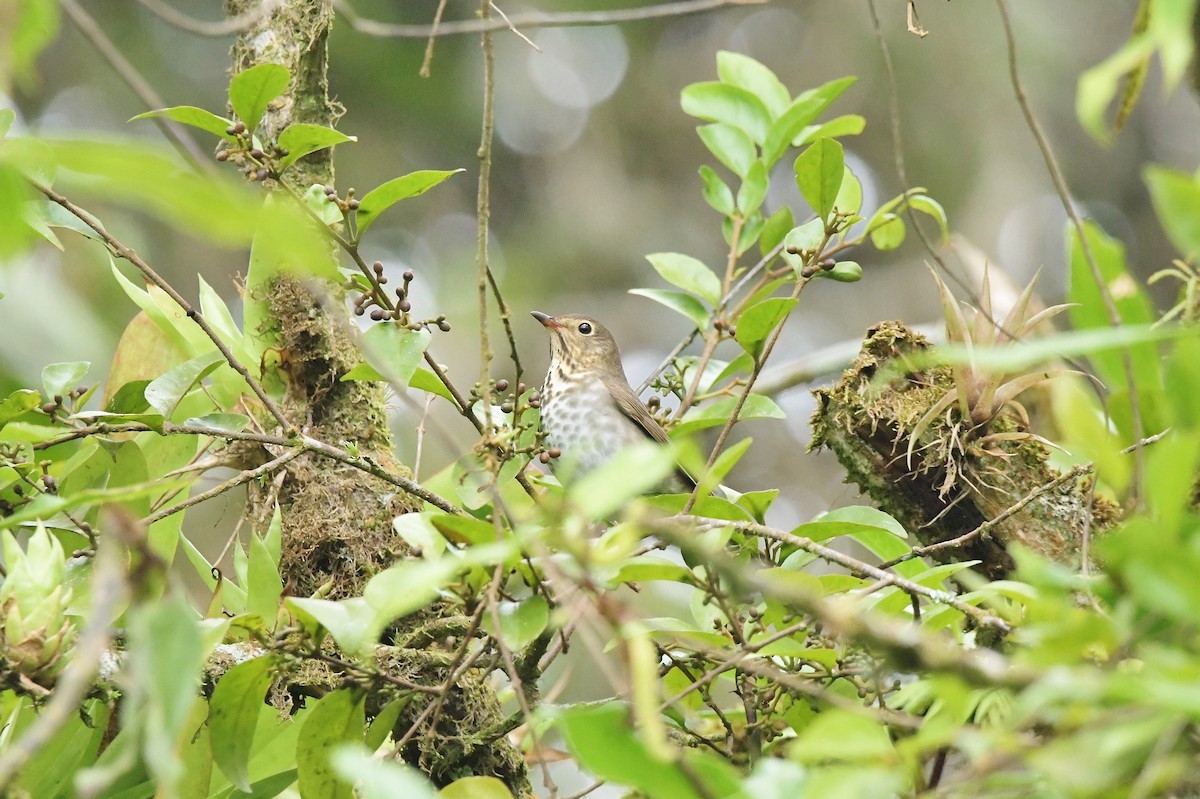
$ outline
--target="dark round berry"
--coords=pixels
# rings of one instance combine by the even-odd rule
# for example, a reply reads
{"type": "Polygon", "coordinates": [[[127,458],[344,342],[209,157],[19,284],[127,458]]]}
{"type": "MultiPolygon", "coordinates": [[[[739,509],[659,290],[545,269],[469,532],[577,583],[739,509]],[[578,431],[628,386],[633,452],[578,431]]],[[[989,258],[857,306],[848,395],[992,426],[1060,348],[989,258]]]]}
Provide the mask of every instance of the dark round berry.
{"type": "Polygon", "coordinates": [[[439,329],[444,332],[450,332],[451,328],[450,324],[443,319],[438,325],[439,329]]]}
{"type": "Polygon", "coordinates": [[[539,454],[538,459],[541,463],[545,464],[549,462],[551,458],[548,452],[543,451],[539,454]]]}
{"type": "Polygon", "coordinates": [[[261,181],[267,179],[270,173],[266,168],[260,168],[257,172],[257,179],[261,181]]]}
{"type": "Polygon", "coordinates": [[[371,310],[370,317],[373,321],[381,321],[384,317],[384,310],[377,308],[371,310]]]}
{"type": "Polygon", "coordinates": [[[399,310],[404,313],[408,313],[411,309],[411,303],[407,300],[401,300],[397,305],[399,310]]]}
{"type": "Polygon", "coordinates": [[[55,403],[60,405],[63,401],[63,396],[60,394],[56,394],[53,398],[55,403]]]}
{"type": "Polygon", "coordinates": [[[236,126],[232,125],[225,129],[226,134],[232,136],[237,134],[237,130],[236,126]]]}
{"type": "Polygon", "coordinates": [[[360,305],[356,305],[354,309],[355,316],[362,316],[365,312],[365,308],[360,305]]]}
{"type": "Polygon", "coordinates": [[[507,379],[502,378],[496,382],[495,387],[497,391],[504,392],[508,391],[510,384],[507,379]]]}
{"type": "Polygon", "coordinates": [[[348,200],[347,205],[350,210],[356,210],[359,208],[360,202],[358,199],[352,198],[348,200]]]}
{"type": "Polygon", "coordinates": [[[403,274],[403,279],[407,282],[411,282],[414,278],[414,272],[411,270],[406,270],[403,274]]]}
{"type": "Polygon", "coordinates": [[[41,410],[48,415],[52,415],[58,407],[55,403],[49,402],[41,405],[41,410]]]}
{"type": "Polygon", "coordinates": [[[261,160],[265,159],[265,153],[261,149],[255,148],[251,150],[251,156],[257,160],[261,160]]]}
{"type": "Polygon", "coordinates": [[[217,152],[215,157],[219,162],[223,162],[227,161],[229,157],[229,152],[222,150],[217,152]]]}
{"type": "Polygon", "coordinates": [[[381,275],[384,270],[384,266],[381,261],[375,261],[372,265],[373,270],[376,275],[381,275]]]}
{"type": "Polygon", "coordinates": [[[525,383],[519,381],[517,389],[518,393],[524,393],[527,387],[525,383]]]}
{"type": "Polygon", "coordinates": [[[246,130],[245,123],[239,120],[233,126],[235,134],[243,134],[246,130]]]}
{"type": "Polygon", "coordinates": [[[547,450],[547,452],[551,458],[557,458],[561,457],[562,453],[561,449],[557,447],[552,447],[547,450]]]}
{"type": "Polygon", "coordinates": [[[336,195],[336,190],[334,186],[330,185],[326,185],[324,188],[324,192],[327,196],[331,196],[331,197],[336,195]]]}
{"type": "Polygon", "coordinates": [[[512,413],[514,408],[513,403],[509,402],[505,402],[500,406],[503,413],[512,413]]]}
{"type": "Polygon", "coordinates": [[[823,270],[828,271],[833,270],[836,265],[836,263],[832,258],[828,258],[820,263],[820,266],[823,270]]]}
{"type": "Polygon", "coordinates": [[[802,268],[801,272],[801,276],[805,278],[810,278],[814,276],[818,270],[818,267],[810,265],[802,268]]]}

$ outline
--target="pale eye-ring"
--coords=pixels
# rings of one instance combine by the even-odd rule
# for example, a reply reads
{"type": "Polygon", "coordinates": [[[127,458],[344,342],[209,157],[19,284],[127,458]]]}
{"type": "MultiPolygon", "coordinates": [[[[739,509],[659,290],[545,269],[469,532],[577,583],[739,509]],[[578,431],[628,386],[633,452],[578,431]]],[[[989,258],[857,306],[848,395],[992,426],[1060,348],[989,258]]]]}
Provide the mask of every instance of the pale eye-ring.
{"type": "Polygon", "coordinates": [[[578,327],[579,332],[584,335],[591,335],[593,332],[593,327],[590,323],[586,322],[581,322],[578,327]]]}

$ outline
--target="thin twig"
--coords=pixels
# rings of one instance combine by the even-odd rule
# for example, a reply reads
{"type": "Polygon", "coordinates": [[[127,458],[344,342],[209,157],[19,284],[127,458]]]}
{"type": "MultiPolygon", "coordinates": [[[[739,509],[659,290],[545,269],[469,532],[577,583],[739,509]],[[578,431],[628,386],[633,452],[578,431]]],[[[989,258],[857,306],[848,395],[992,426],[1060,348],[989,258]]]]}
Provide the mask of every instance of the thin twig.
{"type": "Polygon", "coordinates": [[[346,0],[335,0],[335,5],[354,30],[371,36],[426,39],[435,36],[448,36],[501,31],[513,26],[529,29],[536,28],[605,25],[706,12],[724,7],[763,5],[767,0],[685,0],[657,5],[608,11],[563,12],[554,14],[536,13],[513,15],[510,22],[488,18],[443,22],[436,27],[427,25],[386,23],[361,17],[352,8],[346,0]]]}
{"type": "Polygon", "coordinates": [[[855,576],[868,577],[892,585],[914,596],[922,596],[933,602],[954,607],[979,625],[989,627],[1007,635],[1011,627],[1002,619],[961,600],[951,592],[932,589],[876,567],[816,542],[809,538],[748,521],[730,521],[682,514],[673,518],[684,523],[696,524],[707,528],[732,527],[762,537],[802,549],[828,562],[843,567],[855,576]]]}
{"type": "MultiPolygon", "coordinates": [[[[1122,326],[1123,320],[1089,243],[1083,223],[1071,199],[1070,191],[1048,141],[1030,106],[1018,72],[1016,44],[1006,0],[996,0],[1003,26],[1008,53],[1010,78],[1018,104],[1034,137],[1061,202],[1078,238],[1081,251],[1104,304],[1111,325],[1115,328],[1122,326]]],[[[1145,434],[1131,353],[1126,346],[1120,350],[1128,391],[1133,437],[1139,443],[1145,434]]],[[[1134,472],[1131,491],[1134,507],[1141,507],[1144,493],[1145,455],[1141,445],[1134,445],[1134,472]]]]}
{"type": "MultiPolygon", "coordinates": [[[[480,356],[480,373],[479,394],[485,414],[484,427],[486,435],[492,433],[490,365],[493,355],[490,348],[488,330],[488,290],[489,264],[488,259],[490,212],[490,179],[494,116],[494,76],[495,60],[491,33],[486,29],[482,32],[480,44],[483,55],[483,100],[480,145],[478,149],[479,169],[476,209],[477,215],[477,244],[479,336],[480,356]]],[[[481,21],[489,21],[492,5],[490,0],[480,0],[480,12],[481,21]]]]}
{"type": "Polygon", "coordinates": [[[510,31],[521,39],[534,50],[539,53],[543,52],[532,40],[516,28],[507,15],[492,1],[491,7],[507,24],[510,31]]]}
{"type": "Polygon", "coordinates": [[[243,377],[251,389],[284,431],[290,434],[295,429],[278,406],[267,394],[261,384],[237,358],[199,311],[195,308],[134,251],[113,237],[95,217],[52,189],[33,182],[34,187],[52,201],[61,206],[98,234],[115,254],[132,264],[149,280],[162,290],[184,311],[188,318],[195,322],[214,344],[229,365],[243,377]]]}
{"type": "MultiPolygon", "coordinates": [[[[79,30],[148,109],[160,109],[166,105],[143,75],[130,63],[94,19],[76,0],[60,0],[63,10],[79,30]]],[[[208,155],[203,152],[182,125],[164,117],[152,117],[153,121],[181,155],[196,170],[210,170],[212,165],[208,155]]]]}
{"type": "Polygon", "coordinates": [[[427,43],[422,65],[419,71],[420,77],[427,78],[431,76],[431,64],[436,40],[438,36],[438,31],[447,4],[447,0],[440,0],[432,23],[429,37],[427,43]]]}
{"type": "Polygon", "coordinates": [[[208,490],[192,496],[165,509],[156,512],[142,519],[142,524],[148,526],[160,520],[224,493],[239,485],[244,484],[272,472],[304,453],[304,448],[297,447],[288,450],[281,455],[253,469],[246,470],[208,490]]]}
{"type": "Polygon", "coordinates": [[[145,8],[168,23],[183,30],[197,35],[213,37],[225,37],[245,32],[256,26],[282,4],[282,0],[264,0],[247,11],[237,16],[215,21],[200,20],[186,15],[160,0],[138,0],[145,8]]]}

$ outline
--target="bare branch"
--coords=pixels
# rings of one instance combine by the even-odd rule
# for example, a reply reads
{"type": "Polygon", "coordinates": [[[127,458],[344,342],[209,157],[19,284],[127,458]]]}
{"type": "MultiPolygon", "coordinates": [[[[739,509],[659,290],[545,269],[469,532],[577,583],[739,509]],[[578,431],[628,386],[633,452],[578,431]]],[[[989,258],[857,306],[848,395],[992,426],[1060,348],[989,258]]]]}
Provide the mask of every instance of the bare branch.
{"type": "Polygon", "coordinates": [[[240,15],[217,21],[200,20],[186,15],[161,0],[138,0],[145,8],[168,23],[188,32],[202,36],[217,37],[231,36],[249,30],[270,14],[281,4],[282,0],[264,0],[252,10],[240,15]]]}
{"type": "Polygon", "coordinates": [[[504,20],[486,18],[443,22],[438,25],[392,24],[360,17],[352,8],[347,0],[335,0],[335,5],[355,31],[373,36],[403,38],[426,38],[500,31],[518,27],[528,29],[537,28],[605,25],[700,13],[724,7],[761,5],[769,0],[684,0],[652,6],[606,11],[565,12],[553,14],[518,14],[504,20]]]}

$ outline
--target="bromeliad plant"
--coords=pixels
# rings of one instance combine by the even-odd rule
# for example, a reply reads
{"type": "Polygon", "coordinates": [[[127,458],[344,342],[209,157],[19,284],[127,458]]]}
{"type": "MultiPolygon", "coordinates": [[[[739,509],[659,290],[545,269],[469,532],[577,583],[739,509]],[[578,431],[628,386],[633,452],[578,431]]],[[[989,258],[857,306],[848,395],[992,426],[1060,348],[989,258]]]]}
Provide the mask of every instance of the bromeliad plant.
{"type": "Polygon", "coordinates": [[[948,343],[961,347],[962,357],[951,364],[952,383],[907,432],[907,465],[912,468],[914,453],[923,452],[919,470],[944,469],[945,473],[940,492],[943,497],[953,488],[959,478],[969,479],[970,454],[973,448],[1003,459],[1010,455],[994,445],[1007,441],[1035,440],[1053,446],[1049,441],[1031,432],[1029,414],[1017,397],[1057,376],[1081,373],[1066,369],[1040,369],[1034,372],[1018,374],[984,367],[977,360],[975,353],[1019,341],[1071,306],[1065,303],[1034,311],[1031,305],[1037,276],[1023,290],[1003,320],[997,321],[993,313],[990,280],[985,269],[978,307],[969,323],[961,305],[935,271],[930,269],[941,296],[948,343]],[[927,441],[924,436],[941,417],[936,436],[927,441]],[[999,423],[1004,415],[1013,418],[1011,425],[999,423]]]}

